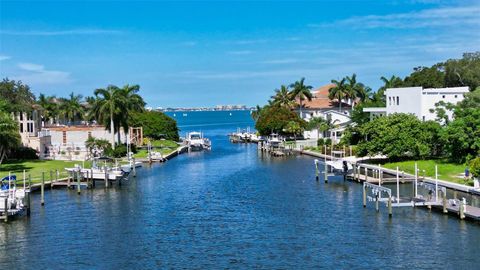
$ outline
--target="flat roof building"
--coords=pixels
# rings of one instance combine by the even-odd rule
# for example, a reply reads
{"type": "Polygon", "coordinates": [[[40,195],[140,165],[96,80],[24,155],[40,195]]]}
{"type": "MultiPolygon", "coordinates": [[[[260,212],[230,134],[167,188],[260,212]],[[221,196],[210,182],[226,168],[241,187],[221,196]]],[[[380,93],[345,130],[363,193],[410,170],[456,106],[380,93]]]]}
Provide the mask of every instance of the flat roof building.
{"type": "MultiPolygon", "coordinates": [[[[423,121],[436,120],[436,113],[429,110],[435,109],[435,104],[442,102],[455,104],[464,99],[464,94],[469,92],[469,87],[436,88],[410,87],[406,87],[404,88],[389,88],[385,91],[386,101],[386,107],[378,107],[364,108],[363,111],[370,113],[371,118],[396,113],[405,113],[414,114],[419,119],[423,121]]],[[[452,112],[446,112],[450,120],[453,117],[452,112]]]]}

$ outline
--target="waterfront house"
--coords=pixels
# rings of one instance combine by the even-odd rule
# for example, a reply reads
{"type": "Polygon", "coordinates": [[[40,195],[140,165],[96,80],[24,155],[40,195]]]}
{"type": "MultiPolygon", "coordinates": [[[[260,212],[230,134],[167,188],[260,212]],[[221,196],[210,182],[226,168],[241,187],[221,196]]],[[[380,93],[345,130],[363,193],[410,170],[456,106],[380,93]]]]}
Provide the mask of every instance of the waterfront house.
{"type": "MultiPolygon", "coordinates": [[[[404,88],[389,88],[385,91],[386,101],[386,107],[378,107],[364,108],[363,111],[370,113],[370,118],[393,114],[394,113],[407,113],[414,114],[419,119],[423,121],[434,120],[436,119],[436,113],[431,109],[435,109],[435,104],[442,102],[455,104],[464,99],[464,94],[469,92],[469,87],[437,88],[409,87],[404,88]]],[[[451,111],[446,111],[447,114],[450,120],[453,116],[451,111]]]]}
{"type": "MultiPolygon", "coordinates": [[[[351,118],[350,116],[352,108],[352,101],[346,100],[342,100],[342,111],[339,110],[339,101],[335,99],[331,100],[329,97],[329,90],[336,86],[333,84],[328,84],[318,88],[311,93],[313,97],[311,101],[307,100],[302,101],[302,109],[301,118],[307,121],[315,117],[320,117],[330,121],[334,125],[334,129],[324,132],[319,132],[318,130],[304,131],[304,137],[308,139],[325,138],[329,138],[338,143],[343,134],[344,130],[351,122],[351,118]]],[[[300,102],[298,101],[296,111],[300,114],[300,102]]]]}

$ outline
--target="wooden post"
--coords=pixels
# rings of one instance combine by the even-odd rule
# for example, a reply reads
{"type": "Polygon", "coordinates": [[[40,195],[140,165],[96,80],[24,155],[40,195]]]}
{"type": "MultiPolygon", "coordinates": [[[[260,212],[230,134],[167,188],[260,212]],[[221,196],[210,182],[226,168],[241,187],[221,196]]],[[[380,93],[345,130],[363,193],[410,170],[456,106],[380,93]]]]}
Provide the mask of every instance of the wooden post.
{"type": "Polygon", "coordinates": [[[93,177],[93,168],[91,168],[90,174],[91,176],[92,186],[95,187],[95,179],[93,177]]]}
{"type": "Polygon", "coordinates": [[[319,173],[318,164],[318,160],[316,160],[314,161],[315,167],[315,169],[316,181],[319,181],[319,173]]]}
{"type": "Polygon", "coordinates": [[[42,172],[42,176],[41,189],[41,204],[43,207],[45,203],[44,198],[44,172],[42,172]]]}
{"type": "Polygon", "coordinates": [[[30,189],[29,191],[25,193],[26,199],[26,208],[27,206],[26,212],[27,216],[30,216],[31,208],[31,202],[30,193],[31,195],[30,189]]]}
{"type": "Polygon", "coordinates": [[[108,188],[108,174],[107,169],[108,168],[104,167],[105,173],[105,188],[108,188]]]}
{"type": "Polygon", "coordinates": [[[365,167],[365,182],[368,182],[368,169],[369,168],[365,167]]]}
{"type": "Polygon", "coordinates": [[[326,158],[325,161],[325,166],[324,170],[325,170],[324,178],[324,182],[327,183],[328,183],[328,167],[326,162],[326,158]]]}
{"type": "Polygon", "coordinates": [[[70,189],[70,182],[71,174],[73,179],[73,172],[68,171],[67,182],[67,188],[70,189]]]}
{"type": "Polygon", "coordinates": [[[53,178],[53,173],[51,169],[50,171],[50,188],[53,189],[53,181],[54,183],[53,178]]]}
{"type": "Polygon", "coordinates": [[[135,158],[133,158],[133,169],[132,167],[133,171],[133,176],[136,177],[136,169],[135,162],[135,158]]]}
{"type": "Polygon", "coordinates": [[[362,166],[358,165],[357,172],[357,181],[360,182],[360,177],[361,167],[362,166]]]}
{"type": "Polygon", "coordinates": [[[446,213],[444,214],[448,213],[447,206],[447,204],[446,191],[444,192],[442,192],[442,199],[443,209],[443,213],[446,213]]]}
{"type": "Polygon", "coordinates": [[[388,201],[388,207],[389,217],[392,217],[392,200],[390,195],[389,194],[388,201]]]}
{"type": "Polygon", "coordinates": [[[364,182],[363,187],[363,207],[366,207],[367,200],[366,199],[366,186],[364,182]]]}
{"type": "Polygon", "coordinates": [[[399,187],[399,168],[397,165],[396,169],[396,173],[397,187],[397,203],[400,203],[400,196],[399,191],[400,193],[399,189],[400,185],[399,187]]]}
{"type": "Polygon", "coordinates": [[[378,194],[376,194],[375,199],[375,204],[376,212],[379,212],[379,199],[378,194]]]}
{"type": "Polygon", "coordinates": [[[4,221],[5,223],[8,222],[8,196],[4,198],[4,221]]]}
{"type": "Polygon", "coordinates": [[[77,177],[77,194],[80,194],[81,192],[81,180],[80,182],[82,175],[80,171],[78,171],[77,173],[76,171],[77,177]]]}
{"type": "Polygon", "coordinates": [[[464,204],[463,200],[460,200],[459,211],[460,219],[465,219],[464,208],[464,204]]]}

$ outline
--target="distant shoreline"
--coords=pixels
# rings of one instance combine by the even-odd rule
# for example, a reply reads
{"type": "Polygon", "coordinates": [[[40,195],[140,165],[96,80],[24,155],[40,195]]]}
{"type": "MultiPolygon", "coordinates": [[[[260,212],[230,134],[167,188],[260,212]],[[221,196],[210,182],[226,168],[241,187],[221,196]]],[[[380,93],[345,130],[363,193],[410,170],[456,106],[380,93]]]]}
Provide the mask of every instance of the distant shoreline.
{"type": "Polygon", "coordinates": [[[180,108],[176,109],[170,109],[160,110],[158,111],[165,112],[191,112],[214,111],[222,112],[237,111],[248,111],[255,110],[255,108],[251,108],[235,109],[224,109],[206,108],[180,108]]]}

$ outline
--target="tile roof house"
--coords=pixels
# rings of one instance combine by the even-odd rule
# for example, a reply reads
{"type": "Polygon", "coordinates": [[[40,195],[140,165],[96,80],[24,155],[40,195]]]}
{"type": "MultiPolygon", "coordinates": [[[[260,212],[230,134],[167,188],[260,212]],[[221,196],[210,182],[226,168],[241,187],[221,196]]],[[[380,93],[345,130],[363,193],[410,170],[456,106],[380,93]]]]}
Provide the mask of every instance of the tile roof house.
{"type": "MultiPolygon", "coordinates": [[[[325,119],[329,119],[334,124],[335,128],[328,132],[320,133],[317,130],[307,131],[304,132],[304,138],[330,138],[335,142],[339,142],[344,130],[351,122],[350,114],[352,109],[350,102],[342,101],[342,111],[339,111],[339,103],[337,99],[331,100],[329,97],[329,92],[336,84],[328,84],[318,88],[312,92],[313,97],[311,101],[305,100],[302,101],[302,109],[301,118],[307,121],[314,117],[320,117],[325,119]]],[[[298,99],[296,111],[300,113],[300,102],[298,99]]]]}

